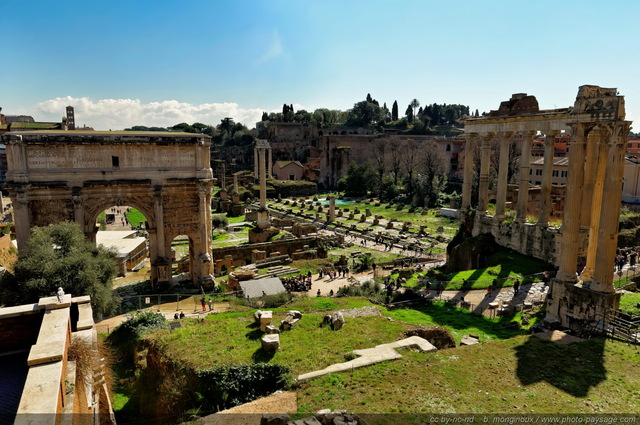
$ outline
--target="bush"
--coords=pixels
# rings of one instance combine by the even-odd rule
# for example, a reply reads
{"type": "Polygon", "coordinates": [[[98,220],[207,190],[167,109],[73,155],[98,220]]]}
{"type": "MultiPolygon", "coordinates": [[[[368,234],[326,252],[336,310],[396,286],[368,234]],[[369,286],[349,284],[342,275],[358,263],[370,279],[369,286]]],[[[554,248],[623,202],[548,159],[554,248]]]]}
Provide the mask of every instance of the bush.
{"type": "Polygon", "coordinates": [[[148,311],[136,315],[130,318],[114,329],[107,339],[112,345],[116,349],[125,356],[132,357],[140,339],[143,335],[159,329],[168,328],[167,319],[160,313],[148,311]]]}
{"type": "Polygon", "coordinates": [[[286,366],[278,364],[255,363],[246,365],[218,366],[197,372],[199,383],[199,391],[214,410],[222,410],[251,401],[279,390],[285,390],[291,387],[292,381],[290,369],[286,366]]]}

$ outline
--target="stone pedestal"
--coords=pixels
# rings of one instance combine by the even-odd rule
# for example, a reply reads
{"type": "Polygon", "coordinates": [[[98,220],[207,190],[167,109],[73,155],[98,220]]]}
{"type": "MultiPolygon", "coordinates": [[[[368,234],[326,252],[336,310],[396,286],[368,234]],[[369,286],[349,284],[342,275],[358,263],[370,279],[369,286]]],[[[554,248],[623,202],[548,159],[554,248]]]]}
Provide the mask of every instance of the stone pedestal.
{"type": "Polygon", "coordinates": [[[269,227],[270,227],[270,216],[268,210],[258,210],[256,216],[256,224],[258,228],[265,229],[269,227]]]}
{"type": "Polygon", "coordinates": [[[608,293],[595,291],[588,288],[584,285],[582,286],[557,280],[553,280],[551,284],[551,292],[547,299],[546,313],[549,320],[557,320],[562,327],[579,330],[587,326],[601,318],[608,309],[619,309],[621,293],[608,293]]]}

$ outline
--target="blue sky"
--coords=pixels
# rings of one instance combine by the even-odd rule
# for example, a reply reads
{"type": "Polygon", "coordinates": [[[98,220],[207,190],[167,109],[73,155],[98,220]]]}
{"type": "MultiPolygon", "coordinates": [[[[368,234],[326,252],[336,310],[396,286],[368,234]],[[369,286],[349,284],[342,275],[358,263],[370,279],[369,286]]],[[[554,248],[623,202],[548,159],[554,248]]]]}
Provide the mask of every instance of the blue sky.
{"type": "Polygon", "coordinates": [[[100,129],[116,129],[138,124],[168,126],[184,121],[217,124],[228,115],[252,128],[263,111],[278,111],[284,102],[310,111],[322,107],[346,110],[369,94],[389,107],[397,99],[402,113],[413,97],[422,103],[461,103],[484,112],[496,108],[513,93],[525,92],[537,96],[541,108],[572,106],[579,85],[590,84],[616,88],[626,97],[627,119],[640,120],[640,38],[636,33],[640,2],[631,0],[475,1],[280,0],[66,1],[33,0],[3,7],[0,17],[0,39],[2,43],[0,106],[5,114],[29,114],[37,120],[59,120],[67,103],[76,106],[76,122],[100,129]]]}

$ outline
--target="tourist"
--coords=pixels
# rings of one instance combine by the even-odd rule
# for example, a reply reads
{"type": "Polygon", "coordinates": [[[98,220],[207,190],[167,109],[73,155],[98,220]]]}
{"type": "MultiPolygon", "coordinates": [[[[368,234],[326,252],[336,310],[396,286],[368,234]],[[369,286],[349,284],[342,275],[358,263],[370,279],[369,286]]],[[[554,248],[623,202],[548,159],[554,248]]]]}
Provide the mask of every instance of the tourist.
{"type": "Polygon", "coordinates": [[[329,296],[332,297],[334,296],[334,292],[332,288],[329,293],[329,296]]]}
{"type": "Polygon", "coordinates": [[[492,286],[490,284],[487,288],[487,291],[485,296],[489,296],[491,294],[492,290],[492,286]]]}
{"type": "Polygon", "coordinates": [[[185,318],[185,316],[184,312],[181,311],[179,317],[181,319],[185,318]]]}
{"type": "Polygon", "coordinates": [[[208,301],[208,305],[210,313],[212,310],[213,312],[213,299],[209,299],[208,301]]]}
{"type": "Polygon", "coordinates": [[[513,287],[514,289],[514,294],[517,295],[519,291],[520,285],[520,281],[518,280],[517,279],[514,283],[513,287]]]}
{"type": "Polygon", "coordinates": [[[174,320],[178,320],[179,318],[179,316],[177,312],[174,314],[174,320]]]}
{"type": "Polygon", "coordinates": [[[204,295],[201,299],[201,301],[202,311],[206,311],[206,301],[204,295]]]}
{"type": "Polygon", "coordinates": [[[319,297],[321,296],[321,292],[319,288],[317,291],[317,292],[316,296],[319,297]]]}

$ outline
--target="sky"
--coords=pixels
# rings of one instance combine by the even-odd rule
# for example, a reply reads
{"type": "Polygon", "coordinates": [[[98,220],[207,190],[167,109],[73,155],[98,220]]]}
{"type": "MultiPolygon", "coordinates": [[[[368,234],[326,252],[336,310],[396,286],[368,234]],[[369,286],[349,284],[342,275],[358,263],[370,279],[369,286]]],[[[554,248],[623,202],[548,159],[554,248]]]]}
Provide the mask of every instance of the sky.
{"type": "Polygon", "coordinates": [[[75,106],[76,126],[88,125],[98,130],[121,129],[135,125],[168,127],[183,122],[217,125],[226,116],[253,128],[264,112],[280,112],[284,103],[310,111],[320,108],[347,110],[368,95],[390,107],[397,100],[401,114],[414,97],[423,105],[435,103],[461,103],[481,112],[495,109],[515,92],[536,95],[541,109],[573,106],[579,85],[590,84],[616,88],[625,96],[628,120],[640,121],[640,38],[636,31],[640,2],[633,0],[486,0],[482,1],[378,0],[116,0],[110,1],[32,0],[21,2],[7,0],[0,17],[0,105],[5,115],[29,114],[37,121],[60,121],[67,105],[75,106]]]}

